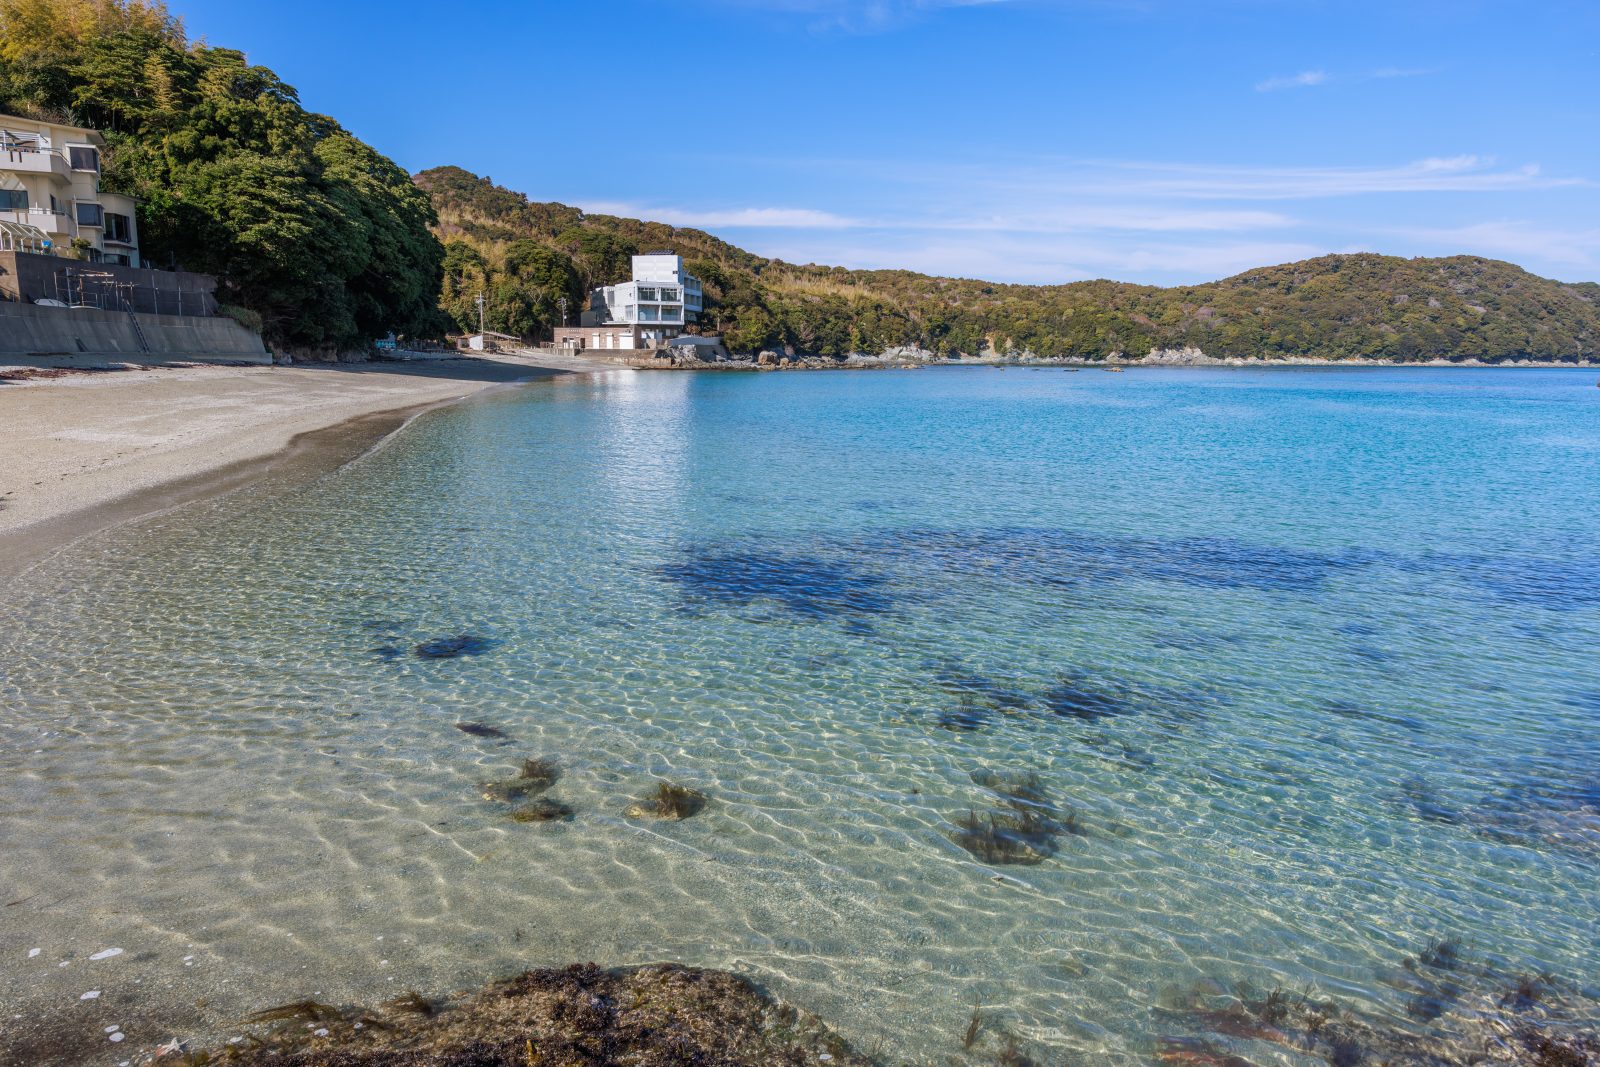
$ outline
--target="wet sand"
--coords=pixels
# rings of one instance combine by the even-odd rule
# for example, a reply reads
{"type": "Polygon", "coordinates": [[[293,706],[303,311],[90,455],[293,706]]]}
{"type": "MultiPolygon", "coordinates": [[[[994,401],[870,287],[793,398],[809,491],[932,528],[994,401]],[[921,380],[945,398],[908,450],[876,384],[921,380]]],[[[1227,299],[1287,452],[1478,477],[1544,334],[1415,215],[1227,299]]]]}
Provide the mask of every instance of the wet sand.
{"type": "Polygon", "coordinates": [[[244,485],[270,471],[315,472],[352,459],[426,409],[508,383],[615,368],[570,357],[501,357],[371,364],[158,368],[0,383],[0,580],[52,551],[94,531],[244,485]]]}

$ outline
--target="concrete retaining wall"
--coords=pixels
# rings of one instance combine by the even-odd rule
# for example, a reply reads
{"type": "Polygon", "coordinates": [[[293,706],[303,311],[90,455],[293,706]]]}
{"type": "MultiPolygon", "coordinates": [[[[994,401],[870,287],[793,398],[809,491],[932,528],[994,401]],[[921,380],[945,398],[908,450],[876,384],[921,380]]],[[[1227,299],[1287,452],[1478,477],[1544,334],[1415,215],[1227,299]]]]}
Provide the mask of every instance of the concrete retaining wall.
{"type": "Polygon", "coordinates": [[[208,275],[86,262],[46,255],[0,251],[0,298],[29,305],[42,297],[109,310],[131,310],[143,314],[211,316],[217,311],[216,280],[208,275]]]}
{"type": "Polygon", "coordinates": [[[270,362],[270,356],[260,337],[227,317],[208,318],[168,315],[138,315],[138,321],[151,351],[143,351],[129,314],[85,308],[59,308],[24,304],[0,303],[0,354],[23,355],[85,354],[114,356],[133,361],[174,356],[194,356],[270,362]]]}

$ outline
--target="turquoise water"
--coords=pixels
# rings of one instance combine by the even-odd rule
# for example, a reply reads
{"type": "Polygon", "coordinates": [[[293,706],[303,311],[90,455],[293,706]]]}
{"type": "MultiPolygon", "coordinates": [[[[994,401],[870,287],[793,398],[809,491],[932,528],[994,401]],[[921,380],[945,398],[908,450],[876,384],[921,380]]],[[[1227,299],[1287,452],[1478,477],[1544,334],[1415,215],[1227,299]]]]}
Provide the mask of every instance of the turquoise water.
{"type": "MultiPolygon", "coordinates": [[[[292,493],[251,490],[102,535],[37,568],[8,592],[0,635],[0,892],[23,903],[0,922],[0,1001],[20,1014],[73,1005],[87,1034],[119,1022],[135,1042],[227,1033],[242,1012],[300,997],[367,1002],[400,988],[457,989],[536,963],[673,961],[732,968],[911,1063],[992,1062],[960,1044],[974,1002],[1038,1059],[1147,1064],[1162,1036],[1188,1032],[1170,1010],[1174,989],[1312,988],[1376,1019],[1425,1032],[1399,961],[1447,938],[1497,971],[1550,970],[1581,989],[1600,980],[1600,395],[1593,372],[1391,369],[1089,371],[943,369],[912,373],[732,375],[612,374],[526,386],[426,416],[374,454],[292,493]],[[1009,812],[995,776],[1035,773],[1061,833],[1026,833],[1029,864],[986,863],[953,838],[966,812],[1009,812]],[[572,822],[520,826],[478,791],[531,754],[558,758],[572,822]],[[628,820],[621,810],[662,778],[703,789],[711,805],[682,823],[628,820]],[[419,641],[466,632],[484,639],[479,654],[431,661],[410,654],[419,641]],[[491,725],[511,739],[468,736],[457,722],[491,725]]],[[[1299,1062],[1285,1049],[1244,1048],[1257,1061],[1299,1062]]]]}

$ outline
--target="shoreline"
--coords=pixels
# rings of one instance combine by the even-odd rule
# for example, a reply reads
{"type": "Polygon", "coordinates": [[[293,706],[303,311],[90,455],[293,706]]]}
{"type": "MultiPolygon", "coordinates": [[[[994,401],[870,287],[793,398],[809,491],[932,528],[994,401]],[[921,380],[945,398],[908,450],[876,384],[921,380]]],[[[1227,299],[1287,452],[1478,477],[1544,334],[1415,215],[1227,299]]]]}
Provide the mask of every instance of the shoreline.
{"type": "Polygon", "coordinates": [[[1454,359],[1396,360],[1367,358],[1327,359],[1312,357],[1250,358],[1221,358],[1180,351],[1129,359],[1110,357],[1099,359],[1032,356],[1024,353],[947,359],[930,352],[894,350],[878,355],[855,353],[840,358],[810,354],[782,355],[764,352],[765,359],[745,354],[727,360],[705,361],[693,355],[654,355],[629,358],[601,354],[612,365],[642,370],[763,372],[835,370],[916,370],[945,367],[1120,369],[1152,368],[1179,369],[1375,368],[1409,369],[1424,368],[1473,370],[1600,369],[1600,361],[1569,361],[1525,359],[1488,362],[1473,358],[1454,359]]]}
{"type": "Polygon", "coordinates": [[[0,425],[7,426],[7,465],[0,483],[0,584],[10,581],[40,561],[94,533],[251,485],[269,476],[295,480],[313,477],[361,457],[426,412],[496,388],[571,374],[589,374],[620,369],[586,360],[560,356],[528,359],[465,359],[350,365],[152,368],[137,374],[77,375],[0,384],[0,425]]]}

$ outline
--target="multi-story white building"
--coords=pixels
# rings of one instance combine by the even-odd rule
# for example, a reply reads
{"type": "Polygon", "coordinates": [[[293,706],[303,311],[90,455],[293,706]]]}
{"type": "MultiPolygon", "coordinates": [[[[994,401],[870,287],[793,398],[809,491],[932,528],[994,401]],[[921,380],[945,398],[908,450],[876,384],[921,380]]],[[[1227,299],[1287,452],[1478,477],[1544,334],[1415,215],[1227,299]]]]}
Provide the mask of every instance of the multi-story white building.
{"type": "Polygon", "coordinates": [[[588,347],[651,347],[682,334],[684,325],[697,323],[703,307],[703,292],[701,282],[684,271],[681,257],[668,251],[632,256],[632,279],[626,283],[598,288],[591,293],[590,306],[581,316],[582,328],[607,327],[603,342],[588,347]]]}
{"type": "Polygon", "coordinates": [[[87,260],[140,267],[134,199],[100,190],[101,154],[105,142],[97,131],[50,122],[0,115],[0,250],[76,256],[75,241],[82,241],[87,260]]]}

